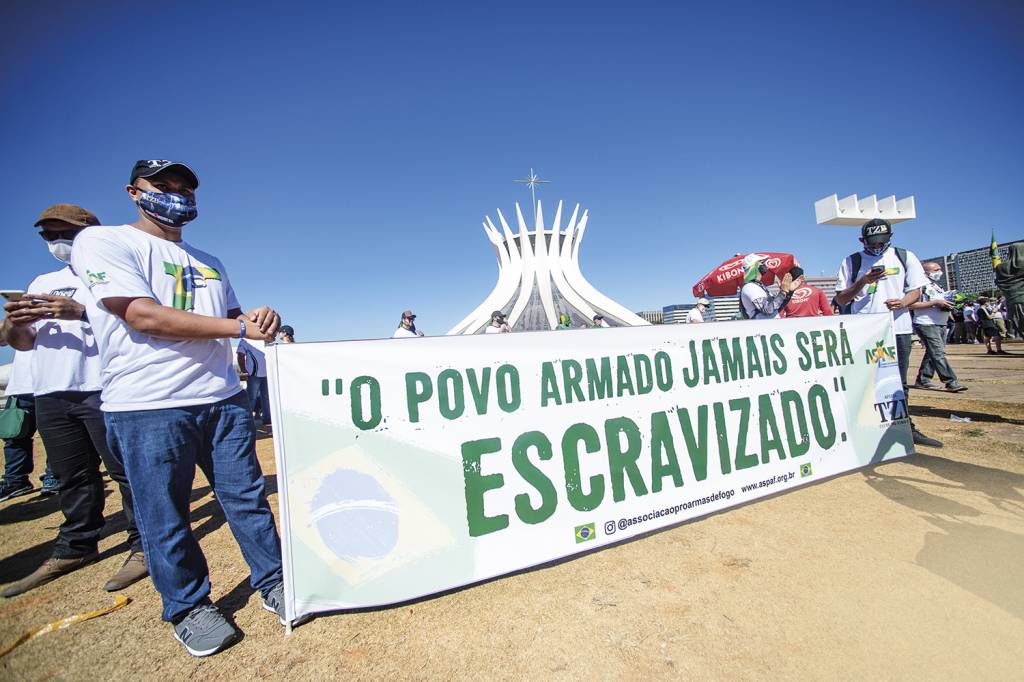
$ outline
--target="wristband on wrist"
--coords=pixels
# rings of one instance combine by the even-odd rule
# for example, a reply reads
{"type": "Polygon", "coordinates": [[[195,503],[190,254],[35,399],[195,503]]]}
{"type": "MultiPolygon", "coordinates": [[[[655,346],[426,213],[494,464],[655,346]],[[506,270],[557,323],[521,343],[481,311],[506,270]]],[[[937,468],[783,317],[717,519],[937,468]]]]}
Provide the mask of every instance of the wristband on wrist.
{"type": "Polygon", "coordinates": [[[239,322],[239,339],[244,341],[246,333],[246,328],[245,321],[240,319],[239,322]]]}

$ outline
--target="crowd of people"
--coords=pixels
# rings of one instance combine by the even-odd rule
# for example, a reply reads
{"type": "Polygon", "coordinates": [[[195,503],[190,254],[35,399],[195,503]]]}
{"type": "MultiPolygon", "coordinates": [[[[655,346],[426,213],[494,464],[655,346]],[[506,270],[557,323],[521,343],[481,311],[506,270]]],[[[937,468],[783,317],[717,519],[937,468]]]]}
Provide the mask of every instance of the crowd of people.
{"type": "MultiPolygon", "coordinates": [[[[262,596],[262,606],[285,623],[281,548],[255,449],[256,424],[271,425],[266,359],[267,344],[294,342],[294,332],[270,306],[242,309],[222,261],[183,240],[183,227],[197,216],[198,175],[184,163],[145,159],[134,164],[124,191],[138,215],[133,224],[105,225],[86,208],[63,203],[45,209],[34,225],[60,268],[34,278],[24,292],[7,292],[0,341],[17,349],[2,422],[5,459],[0,501],[32,493],[32,439],[37,429],[48,455],[41,493],[57,494],[63,518],[50,556],[34,572],[4,588],[3,597],[13,598],[97,560],[105,497],[101,465],[118,487],[126,526],[127,556],[103,587],[113,592],[148,576],[163,600],[162,618],[170,623],[173,636],[195,657],[216,653],[240,638],[237,630],[211,601],[208,565],[190,526],[190,500],[197,466],[204,473],[250,569],[250,584],[262,596]]],[[[825,315],[892,312],[900,372],[906,393],[911,340],[915,332],[926,352],[913,386],[933,389],[936,374],[948,391],[965,391],[944,353],[947,342],[984,340],[989,353],[1001,354],[1008,316],[1020,331],[1024,279],[1011,267],[1003,279],[1010,292],[1004,300],[979,299],[976,305],[961,305],[941,287],[942,273],[937,263],[922,264],[912,252],[892,245],[892,225],[875,219],[861,227],[862,248],[841,261],[834,300],[806,282],[799,266],[786,271],[774,292],[765,283],[766,257],[753,253],[742,259],[741,316],[754,320],[825,315]]],[[[412,310],[404,310],[393,338],[423,338],[412,310]]],[[[494,310],[483,334],[512,333],[505,312],[494,310]]],[[[690,323],[706,323],[711,302],[701,297],[687,317],[690,323]]],[[[911,425],[915,444],[936,447],[943,445],[911,425]]],[[[571,315],[559,312],[557,329],[572,329],[571,315]]],[[[609,327],[602,314],[595,314],[587,328],[609,327]]],[[[1024,267],[1024,252],[1011,257],[1024,267]]]]}

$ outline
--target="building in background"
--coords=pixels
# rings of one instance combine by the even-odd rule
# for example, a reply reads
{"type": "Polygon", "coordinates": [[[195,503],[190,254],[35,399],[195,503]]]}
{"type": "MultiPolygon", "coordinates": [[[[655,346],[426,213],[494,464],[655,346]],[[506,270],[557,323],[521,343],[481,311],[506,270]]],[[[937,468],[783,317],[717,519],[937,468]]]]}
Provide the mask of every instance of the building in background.
{"type": "Polygon", "coordinates": [[[733,295],[734,296],[709,297],[711,303],[710,310],[711,314],[710,319],[714,321],[727,321],[736,319],[740,309],[740,305],[739,296],[733,295]]]}
{"type": "Polygon", "coordinates": [[[659,310],[652,310],[650,311],[645,311],[637,312],[636,314],[653,325],[664,323],[663,315],[663,311],[659,310]]]}
{"type": "MultiPolygon", "coordinates": [[[[937,263],[943,270],[945,279],[942,283],[946,289],[954,289],[963,294],[975,294],[995,288],[994,275],[989,246],[952,253],[948,255],[922,259],[922,263],[928,261],[937,263]]],[[[1006,259],[1012,246],[1024,240],[1016,240],[997,245],[1000,258],[1006,259]]]]}
{"type": "Polygon", "coordinates": [[[805,283],[811,285],[815,286],[823,290],[830,302],[835,297],[836,284],[836,276],[809,276],[805,274],[805,283]]]}
{"type": "Polygon", "coordinates": [[[696,307],[696,303],[688,303],[684,304],[673,304],[663,307],[662,311],[664,324],[671,324],[686,323],[689,311],[696,307]]]}

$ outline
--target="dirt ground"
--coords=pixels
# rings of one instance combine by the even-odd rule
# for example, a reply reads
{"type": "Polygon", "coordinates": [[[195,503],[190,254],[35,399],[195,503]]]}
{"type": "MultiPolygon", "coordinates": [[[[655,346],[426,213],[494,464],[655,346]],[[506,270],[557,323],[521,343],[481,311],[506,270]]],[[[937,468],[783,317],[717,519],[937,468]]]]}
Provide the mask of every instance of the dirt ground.
{"type": "MultiPolygon", "coordinates": [[[[912,392],[912,412],[921,431],[945,441],[944,449],[924,449],[906,460],[876,466],[717,514],[562,563],[398,607],[320,617],[296,629],[289,638],[248,587],[246,566],[203,479],[196,480],[193,524],[210,562],[215,598],[246,634],[242,643],[206,660],[189,657],[159,617],[159,598],[147,580],[123,591],[133,602],[119,611],[30,641],[0,660],[0,679],[176,679],[329,678],[378,679],[778,678],[987,679],[1021,678],[1024,643],[1024,344],[1013,344],[1014,357],[986,356],[982,346],[952,346],[952,362],[970,391],[956,396],[933,390],[912,392]],[[950,422],[950,414],[972,418],[970,423],[950,422]]],[[[0,647],[28,628],[113,603],[101,586],[120,565],[126,552],[119,500],[108,481],[107,524],[99,562],[20,597],[0,601],[0,647]]],[[[0,583],[26,576],[47,555],[60,518],[55,500],[31,496],[0,504],[0,583]]],[[[271,491],[276,490],[271,440],[263,437],[258,448],[271,491]]],[[[41,447],[37,447],[36,472],[42,472],[41,447]]]]}

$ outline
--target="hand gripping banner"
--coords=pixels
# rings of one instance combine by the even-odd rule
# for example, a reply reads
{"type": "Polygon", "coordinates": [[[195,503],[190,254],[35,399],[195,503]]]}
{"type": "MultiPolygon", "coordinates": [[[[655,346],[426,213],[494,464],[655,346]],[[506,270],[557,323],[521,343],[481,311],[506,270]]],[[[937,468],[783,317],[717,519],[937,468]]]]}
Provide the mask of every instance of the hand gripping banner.
{"type": "Polygon", "coordinates": [[[899,372],[890,314],[776,320],[488,335],[276,345],[268,348],[288,621],[322,611],[392,604],[479,581],[582,552],[870,464],[903,456],[914,450],[899,372]]]}

